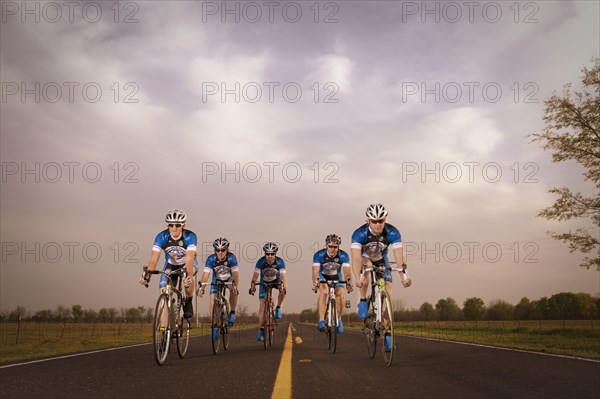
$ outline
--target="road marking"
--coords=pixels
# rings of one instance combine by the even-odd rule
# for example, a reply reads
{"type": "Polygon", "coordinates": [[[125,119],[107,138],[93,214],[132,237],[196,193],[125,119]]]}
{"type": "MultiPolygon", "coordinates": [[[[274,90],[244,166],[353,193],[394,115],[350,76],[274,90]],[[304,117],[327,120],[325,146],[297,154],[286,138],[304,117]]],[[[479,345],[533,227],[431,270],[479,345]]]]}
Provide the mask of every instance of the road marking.
{"type": "Polygon", "coordinates": [[[295,339],[295,343],[298,344],[302,344],[303,342],[302,338],[298,336],[296,336],[295,339]]]}
{"type": "Polygon", "coordinates": [[[513,348],[504,347],[482,344],[472,343],[468,342],[456,341],[441,339],[415,336],[398,334],[394,334],[395,336],[399,335],[403,337],[434,341],[444,342],[448,343],[471,346],[480,347],[499,350],[517,352],[529,354],[562,358],[585,361],[591,362],[600,363],[600,360],[593,359],[580,357],[569,355],[564,355],[528,350],[513,348]]]}
{"type": "MultiPolygon", "coordinates": [[[[121,346],[103,349],[85,352],[71,354],[29,361],[11,364],[0,366],[0,369],[15,367],[44,362],[81,356],[99,353],[130,348],[147,345],[152,345],[154,342],[146,342],[148,343],[143,343],[125,346],[121,346]]],[[[196,335],[189,338],[192,339],[204,336],[208,336],[209,332],[205,334],[196,335]]]]}
{"type": "Polygon", "coordinates": [[[138,344],[126,346],[116,347],[86,352],[60,356],[36,360],[0,366],[0,369],[26,365],[55,360],[81,356],[98,353],[117,350],[131,348],[145,345],[149,345],[153,343],[141,343],[143,344],[138,344]]]}
{"type": "Polygon", "coordinates": [[[288,327],[288,333],[286,338],[276,380],[271,399],[291,399],[292,395],[292,346],[293,348],[292,339],[292,323],[288,327]]]}

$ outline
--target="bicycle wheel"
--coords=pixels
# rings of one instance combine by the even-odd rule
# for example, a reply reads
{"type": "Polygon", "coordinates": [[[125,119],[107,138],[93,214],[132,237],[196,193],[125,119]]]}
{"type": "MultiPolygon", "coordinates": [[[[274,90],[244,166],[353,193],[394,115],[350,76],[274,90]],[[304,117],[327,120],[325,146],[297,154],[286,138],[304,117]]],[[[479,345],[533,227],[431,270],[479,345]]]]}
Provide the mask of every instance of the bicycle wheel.
{"type": "Polygon", "coordinates": [[[326,308],[324,317],[325,325],[325,329],[327,345],[327,349],[330,350],[331,348],[331,336],[330,325],[329,320],[331,319],[330,316],[330,305],[328,301],[326,304],[326,308]]]}
{"type": "Polygon", "coordinates": [[[383,356],[384,362],[387,367],[391,366],[394,350],[394,334],[393,311],[392,304],[390,299],[386,292],[382,292],[382,318],[384,321],[384,334],[382,339],[385,341],[385,336],[389,334],[391,343],[390,344],[390,352],[386,351],[386,346],[384,341],[382,344],[383,356]],[[388,320],[387,325],[386,325],[385,321],[388,320]]]}
{"type": "Polygon", "coordinates": [[[275,315],[275,309],[274,305],[271,300],[271,303],[269,307],[269,318],[268,339],[268,345],[271,346],[274,340],[275,315]]]}
{"type": "Polygon", "coordinates": [[[330,310],[330,325],[328,326],[330,342],[329,345],[329,349],[332,354],[335,354],[336,350],[337,340],[337,314],[336,303],[335,298],[331,298],[329,302],[330,310]]]}
{"type": "Polygon", "coordinates": [[[270,318],[271,318],[270,290],[266,289],[265,295],[265,299],[263,315],[263,345],[265,350],[270,346],[269,341],[270,337],[271,325],[272,322],[270,318]]]}
{"type": "Polygon", "coordinates": [[[219,298],[215,298],[215,300],[213,304],[211,325],[211,329],[210,333],[212,348],[215,355],[218,353],[219,349],[220,330],[221,312],[221,307],[219,302],[219,298]],[[214,334],[214,329],[216,328],[218,329],[217,334],[214,334]]]}
{"type": "Polygon", "coordinates": [[[189,345],[190,334],[191,326],[189,319],[185,319],[180,313],[180,319],[177,338],[177,348],[179,357],[183,359],[187,352],[189,345]]]}
{"type": "Polygon", "coordinates": [[[156,361],[158,365],[163,365],[167,357],[170,346],[171,336],[171,330],[169,312],[169,307],[168,305],[169,299],[168,295],[163,293],[158,298],[155,310],[153,328],[154,353],[156,361]]]}
{"type": "Polygon", "coordinates": [[[363,332],[365,335],[367,343],[368,354],[371,359],[374,359],[375,356],[377,343],[375,334],[375,330],[376,316],[374,310],[373,303],[370,298],[368,302],[369,306],[368,317],[364,321],[364,327],[363,332]]]}
{"type": "Polygon", "coordinates": [[[221,308],[221,331],[222,346],[225,351],[227,351],[229,343],[229,328],[228,323],[229,307],[228,303],[224,303],[221,308]]]}

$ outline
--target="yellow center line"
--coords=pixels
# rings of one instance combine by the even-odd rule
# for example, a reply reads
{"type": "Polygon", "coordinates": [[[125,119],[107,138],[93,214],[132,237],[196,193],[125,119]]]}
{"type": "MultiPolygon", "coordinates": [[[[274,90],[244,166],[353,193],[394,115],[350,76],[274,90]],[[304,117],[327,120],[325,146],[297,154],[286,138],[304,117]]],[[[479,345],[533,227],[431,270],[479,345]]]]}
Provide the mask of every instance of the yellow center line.
{"type": "Polygon", "coordinates": [[[292,399],[292,347],[293,345],[291,323],[288,327],[288,332],[283,351],[271,399],[292,399]]]}

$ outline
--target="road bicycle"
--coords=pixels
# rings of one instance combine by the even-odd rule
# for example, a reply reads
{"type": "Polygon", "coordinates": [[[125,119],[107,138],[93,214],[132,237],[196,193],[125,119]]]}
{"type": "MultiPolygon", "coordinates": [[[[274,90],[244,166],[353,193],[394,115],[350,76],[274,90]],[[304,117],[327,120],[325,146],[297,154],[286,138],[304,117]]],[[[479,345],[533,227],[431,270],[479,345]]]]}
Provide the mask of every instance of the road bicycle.
{"type": "MultiPolygon", "coordinates": [[[[328,287],[328,291],[326,299],[326,307],[324,319],[325,321],[325,329],[328,345],[328,350],[334,355],[336,351],[337,341],[337,330],[339,322],[337,312],[337,306],[335,294],[335,288],[337,284],[345,284],[349,287],[349,282],[345,281],[331,280],[327,280],[323,281],[319,281],[319,284],[326,284],[328,287]]],[[[316,285],[314,291],[317,292],[317,288],[316,285]]]]}
{"type": "Polygon", "coordinates": [[[211,341],[213,353],[216,355],[219,350],[219,341],[224,351],[227,351],[229,346],[229,330],[230,326],[228,322],[228,318],[230,313],[230,305],[228,300],[225,295],[226,289],[235,289],[235,284],[231,281],[222,281],[218,280],[214,283],[201,283],[201,285],[210,285],[216,287],[216,292],[212,308],[211,327],[211,341]],[[215,328],[219,330],[216,335],[214,332],[215,328]]]}
{"type": "Polygon", "coordinates": [[[275,316],[275,303],[272,296],[272,288],[279,288],[281,283],[279,282],[272,283],[268,282],[264,282],[260,283],[252,283],[253,287],[257,285],[261,285],[261,283],[264,288],[265,294],[265,303],[263,315],[263,322],[262,326],[264,333],[264,338],[263,342],[265,350],[272,345],[274,337],[274,329],[277,324],[275,316]]]}
{"type": "MultiPolygon", "coordinates": [[[[364,324],[363,333],[366,337],[368,353],[371,359],[375,358],[377,343],[378,338],[382,337],[382,349],[384,362],[388,368],[391,364],[395,347],[394,338],[394,329],[392,301],[385,287],[385,280],[384,280],[386,269],[385,265],[375,266],[377,265],[368,266],[363,264],[360,277],[362,282],[366,273],[370,273],[371,293],[367,301],[368,305],[368,316],[364,320],[364,324]],[[390,346],[391,350],[386,351],[385,344],[385,336],[390,336],[390,346]]],[[[398,271],[404,275],[403,279],[408,279],[409,277],[406,271],[406,264],[401,267],[392,267],[391,271],[398,271]]]]}
{"type": "Polygon", "coordinates": [[[190,321],[183,317],[183,301],[186,296],[183,290],[183,282],[187,277],[187,273],[184,267],[175,270],[167,269],[165,271],[155,270],[149,270],[144,266],[144,273],[150,274],[164,274],[167,278],[167,283],[163,291],[159,296],[156,304],[154,316],[153,329],[154,355],[158,365],[163,365],[169,352],[172,340],[176,341],[177,350],[179,357],[183,359],[187,353],[189,344],[191,325],[190,321]],[[176,285],[174,280],[177,280],[176,285]]]}

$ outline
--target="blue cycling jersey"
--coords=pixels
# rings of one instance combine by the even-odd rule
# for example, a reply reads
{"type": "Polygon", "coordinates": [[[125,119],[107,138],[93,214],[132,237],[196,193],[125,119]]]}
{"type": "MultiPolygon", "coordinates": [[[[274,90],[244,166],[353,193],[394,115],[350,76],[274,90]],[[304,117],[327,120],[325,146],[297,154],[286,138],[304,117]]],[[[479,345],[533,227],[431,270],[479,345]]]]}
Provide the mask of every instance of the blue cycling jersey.
{"type": "Polygon", "coordinates": [[[267,261],[265,255],[257,261],[255,268],[255,272],[260,272],[260,282],[272,282],[280,280],[280,274],[286,272],[285,262],[279,257],[275,257],[275,261],[270,264],[267,261]]]}
{"type": "Polygon", "coordinates": [[[399,230],[390,224],[385,224],[382,233],[376,236],[370,229],[368,224],[364,224],[353,232],[351,248],[361,249],[362,256],[368,258],[374,263],[379,263],[384,262],[389,269],[388,247],[397,248],[402,247],[401,236],[399,230]]]}
{"type": "Polygon", "coordinates": [[[238,271],[238,264],[236,256],[232,253],[228,252],[226,257],[221,260],[218,259],[216,254],[212,254],[207,257],[204,269],[204,272],[208,273],[212,271],[213,283],[216,282],[217,279],[223,281],[229,281],[232,277],[232,272],[238,271]]]}
{"type": "MultiPolygon", "coordinates": [[[[260,274],[260,283],[268,283],[278,284],[282,282],[279,276],[283,273],[286,273],[286,268],[283,259],[276,257],[274,262],[269,264],[267,261],[265,256],[262,256],[257,262],[254,270],[260,274]]],[[[261,284],[259,290],[259,299],[265,299],[265,293],[264,286],[261,284]]]]}
{"type": "MultiPolygon", "coordinates": [[[[165,252],[165,263],[163,269],[164,272],[167,268],[176,269],[183,267],[186,262],[186,251],[197,251],[197,237],[195,233],[189,230],[183,229],[181,236],[174,238],[170,235],[168,229],[166,229],[157,234],[153,244],[152,251],[158,252],[163,251],[165,252]]],[[[162,274],[159,284],[159,288],[164,288],[166,285],[167,277],[162,274]]],[[[193,266],[197,271],[198,267],[197,258],[195,256],[193,266]]]]}
{"type": "Polygon", "coordinates": [[[313,267],[319,267],[319,277],[321,280],[326,279],[336,279],[340,281],[343,281],[342,267],[350,267],[348,253],[339,249],[335,256],[329,256],[327,249],[325,248],[316,252],[313,257],[313,267]]]}

